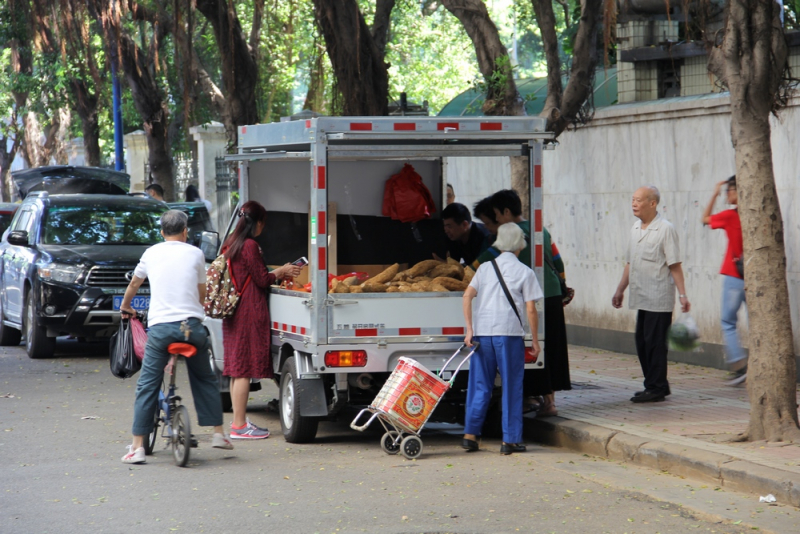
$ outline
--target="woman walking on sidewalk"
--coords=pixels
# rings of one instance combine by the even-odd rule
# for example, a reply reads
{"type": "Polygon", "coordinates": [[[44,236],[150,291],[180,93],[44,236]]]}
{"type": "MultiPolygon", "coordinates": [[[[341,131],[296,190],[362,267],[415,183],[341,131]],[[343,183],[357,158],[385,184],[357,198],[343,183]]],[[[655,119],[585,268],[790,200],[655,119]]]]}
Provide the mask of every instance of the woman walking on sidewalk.
{"type": "Polygon", "coordinates": [[[254,201],[247,201],[238,212],[239,221],[233,233],[222,246],[223,253],[229,261],[232,279],[241,297],[233,316],[223,319],[224,374],[231,378],[230,388],[233,412],[230,434],[230,439],[264,439],[269,437],[269,430],[254,425],[245,417],[251,378],[273,378],[270,348],[270,319],[267,294],[271,285],[285,277],[295,277],[300,274],[301,268],[288,263],[270,273],[266,267],[261,249],[255,239],[261,235],[266,225],[267,213],[262,205],[254,201]]]}

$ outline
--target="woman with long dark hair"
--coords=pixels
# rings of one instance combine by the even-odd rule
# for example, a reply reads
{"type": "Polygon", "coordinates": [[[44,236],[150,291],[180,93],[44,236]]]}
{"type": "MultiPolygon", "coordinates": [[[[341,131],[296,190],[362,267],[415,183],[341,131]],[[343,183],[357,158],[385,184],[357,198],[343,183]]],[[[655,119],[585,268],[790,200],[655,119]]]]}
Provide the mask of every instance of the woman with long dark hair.
{"type": "Polygon", "coordinates": [[[266,209],[256,201],[248,201],[238,211],[239,219],[234,231],[223,245],[222,251],[230,263],[231,274],[241,298],[233,316],[223,319],[224,375],[230,377],[230,388],[233,410],[233,418],[230,431],[230,439],[264,439],[269,437],[269,430],[255,426],[245,417],[251,378],[273,378],[273,373],[270,350],[270,319],[267,295],[270,286],[284,277],[297,277],[302,269],[289,263],[270,272],[265,265],[260,247],[255,240],[264,230],[267,217],[266,209]]]}

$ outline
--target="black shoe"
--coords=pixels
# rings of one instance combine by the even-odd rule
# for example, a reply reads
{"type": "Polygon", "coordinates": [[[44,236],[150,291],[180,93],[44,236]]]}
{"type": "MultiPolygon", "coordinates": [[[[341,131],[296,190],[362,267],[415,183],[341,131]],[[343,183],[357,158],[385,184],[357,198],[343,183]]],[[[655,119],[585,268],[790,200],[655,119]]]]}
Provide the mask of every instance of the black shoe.
{"type": "Polygon", "coordinates": [[[741,384],[746,381],[747,373],[747,368],[746,364],[743,368],[729,374],[728,378],[726,380],[725,384],[729,386],[736,386],[741,384]]]}
{"type": "MultiPolygon", "coordinates": [[[[638,391],[634,393],[634,397],[637,397],[645,393],[644,389],[643,391],[638,391]]],[[[670,386],[668,386],[664,395],[667,396],[671,395],[671,391],[669,387],[670,386]]]]}
{"type": "Polygon", "coordinates": [[[461,444],[462,448],[469,452],[474,452],[479,450],[479,445],[477,441],[464,438],[461,444]]]}
{"type": "Polygon", "coordinates": [[[515,452],[526,452],[526,445],[522,444],[512,444],[502,443],[500,450],[501,454],[505,455],[509,455],[515,452]]]}
{"type": "Polygon", "coordinates": [[[635,403],[660,402],[665,400],[666,394],[667,393],[655,391],[649,390],[650,391],[645,391],[641,394],[633,397],[630,400],[635,403]]]}

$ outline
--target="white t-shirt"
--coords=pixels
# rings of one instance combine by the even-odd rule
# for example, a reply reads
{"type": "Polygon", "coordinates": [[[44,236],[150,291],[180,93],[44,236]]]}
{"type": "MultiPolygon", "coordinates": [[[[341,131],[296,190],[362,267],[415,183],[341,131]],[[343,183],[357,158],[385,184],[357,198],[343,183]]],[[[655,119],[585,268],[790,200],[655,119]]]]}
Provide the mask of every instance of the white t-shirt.
{"type": "Polygon", "coordinates": [[[175,241],[168,241],[154,245],[146,250],[134,271],[136,277],[149,279],[151,294],[150,306],[148,314],[148,325],[152,326],[156,324],[181,321],[191,318],[204,319],[204,309],[199,299],[198,285],[206,283],[205,259],[200,249],[186,243],[175,241]]]}
{"type": "MultiPolygon", "coordinates": [[[[475,336],[523,336],[525,333],[505,294],[491,262],[484,262],[479,267],[470,284],[478,293],[473,305],[473,331],[475,336]]],[[[516,305],[522,321],[528,330],[525,302],[541,300],[544,295],[533,271],[519,260],[513,253],[505,252],[495,259],[510,293],[516,305]]]]}

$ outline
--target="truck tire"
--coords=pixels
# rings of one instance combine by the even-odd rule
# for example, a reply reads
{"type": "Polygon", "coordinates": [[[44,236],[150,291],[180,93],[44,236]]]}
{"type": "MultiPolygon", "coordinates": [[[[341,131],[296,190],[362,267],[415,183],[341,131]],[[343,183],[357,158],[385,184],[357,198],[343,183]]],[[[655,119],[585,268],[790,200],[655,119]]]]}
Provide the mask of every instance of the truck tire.
{"type": "Polygon", "coordinates": [[[21,338],[21,331],[19,330],[3,324],[5,318],[2,306],[2,297],[0,297],[0,346],[16,346],[20,344],[21,338]]]}
{"type": "Polygon", "coordinates": [[[306,443],[311,441],[316,437],[319,419],[301,416],[299,412],[298,391],[297,386],[298,375],[294,357],[290,357],[285,361],[281,370],[279,411],[280,415],[281,427],[285,440],[290,443],[306,443]]]}
{"type": "Polygon", "coordinates": [[[35,298],[34,291],[30,289],[26,301],[25,316],[23,324],[26,342],[25,345],[28,356],[32,359],[48,358],[53,356],[55,350],[56,338],[47,337],[46,329],[38,325],[36,321],[35,308],[35,298]]]}

